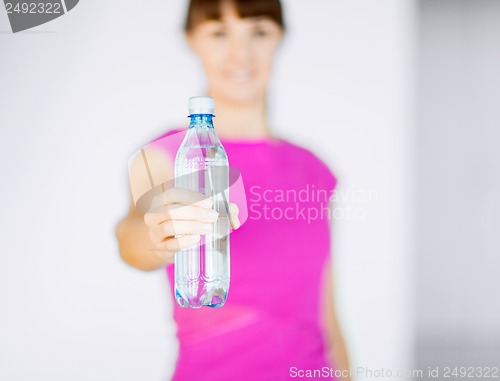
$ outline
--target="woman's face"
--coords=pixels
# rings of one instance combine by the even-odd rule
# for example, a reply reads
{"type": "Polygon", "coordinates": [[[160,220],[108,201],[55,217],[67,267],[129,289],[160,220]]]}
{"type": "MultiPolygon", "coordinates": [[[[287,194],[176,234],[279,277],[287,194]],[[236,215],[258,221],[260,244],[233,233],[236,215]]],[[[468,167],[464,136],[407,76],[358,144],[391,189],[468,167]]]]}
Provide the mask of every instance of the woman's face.
{"type": "Polygon", "coordinates": [[[274,54],[282,38],[283,33],[278,24],[268,18],[239,18],[233,6],[226,2],[222,6],[222,16],[220,21],[204,21],[195,26],[193,30],[186,36],[190,46],[199,57],[204,67],[211,95],[227,102],[236,103],[251,103],[261,100],[265,95],[271,71],[274,54]]]}

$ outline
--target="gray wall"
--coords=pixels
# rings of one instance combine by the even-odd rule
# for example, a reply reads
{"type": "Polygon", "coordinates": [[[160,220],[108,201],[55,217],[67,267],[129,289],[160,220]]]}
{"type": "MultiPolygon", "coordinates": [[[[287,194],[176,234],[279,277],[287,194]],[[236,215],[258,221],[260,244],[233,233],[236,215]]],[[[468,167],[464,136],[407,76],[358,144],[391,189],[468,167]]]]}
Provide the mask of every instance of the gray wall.
{"type": "Polygon", "coordinates": [[[418,243],[417,268],[417,312],[418,364],[422,366],[432,364],[447,365],[500,365],[500,234],[500,37],[500,0],[424,0],[420,2],[418,87],[419,115],[418,126],[417,239],[418,243]]]}

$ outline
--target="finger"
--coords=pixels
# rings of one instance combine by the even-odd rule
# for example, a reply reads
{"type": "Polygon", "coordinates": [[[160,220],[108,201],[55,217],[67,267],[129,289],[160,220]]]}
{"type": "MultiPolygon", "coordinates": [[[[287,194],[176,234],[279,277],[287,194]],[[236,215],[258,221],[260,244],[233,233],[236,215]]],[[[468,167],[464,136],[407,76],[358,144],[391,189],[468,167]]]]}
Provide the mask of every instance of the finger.
{"type": "Polygon", "coordinates": [[[218,213],[212,209],[203,208],[196,206],[172,204],[171,205],[163,206],[163,212],[149,212],[144,215],[144,221],[147,226],[152,227],[169,220],[174,220],[195,221],[212,223],[216,221],[218,217],[218,213]]]}
{"type": "Polygon", "coordinates": [[[154,197],[152,204],[152,208],[157,208],[165,205],[174,204],[193,205],[207,208],[211,208],[213,204],[212,198],[208,197],[202,193],[181,188],[177,188],[173,187],[175,188],[170,188],[165,191],[154,197]]]}
{"type": "Polygon", "coordinates": [[[190,247],[196,245],[200,241],[201,237],[200,235],[186,235],[176,238],[168,238],[156,246],[159,249],[165,250],[168,252],[176,252],[190,247]]]}
{"type": "Polygon", "coordinates": [[[152,229],[156,235],[164,238],[168,237],[172,237],[175,235],[204,235],[208,233],[213,231],[213,223],[202,222],[196,221],[178,221],[168,220],[156,226],[152,229]]]}
{"type": "Polygon", "coordinates": [[[239,213],[239,209],[237,205],[233,203],[230,203],[229,205],[229,209],[231,226],[234,230],[238,229],[241,225],[241,224],[238,217],[239,213]]]}

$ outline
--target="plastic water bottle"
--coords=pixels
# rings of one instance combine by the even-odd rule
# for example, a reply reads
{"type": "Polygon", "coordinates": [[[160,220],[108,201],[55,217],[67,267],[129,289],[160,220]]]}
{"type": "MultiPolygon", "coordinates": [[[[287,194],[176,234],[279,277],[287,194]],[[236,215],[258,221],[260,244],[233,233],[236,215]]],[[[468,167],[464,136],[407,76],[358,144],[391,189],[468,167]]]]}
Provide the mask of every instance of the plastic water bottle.
{"type": "Polygon", "coordinates": [[[230,243],[229,239],[230,227],[228,206],[229,194],[229,167],[227,155],[215,131],[212,119],[214,115],[214,100],[210,97],[191,97],[189,101],[190,124],[183,142],[178,150],[175,162],[175,186],[202,193],[212,198],[214,210],[219,213],[218,220],[214,223],[212,232],[201,236],[200,242],[196,245],[180,251],[175,254],[175,297],[178,304],[182,307],[199,308],[203,306],[216,307],[222,307],[226,300],[229,288],[230,274],[230,243]]]}

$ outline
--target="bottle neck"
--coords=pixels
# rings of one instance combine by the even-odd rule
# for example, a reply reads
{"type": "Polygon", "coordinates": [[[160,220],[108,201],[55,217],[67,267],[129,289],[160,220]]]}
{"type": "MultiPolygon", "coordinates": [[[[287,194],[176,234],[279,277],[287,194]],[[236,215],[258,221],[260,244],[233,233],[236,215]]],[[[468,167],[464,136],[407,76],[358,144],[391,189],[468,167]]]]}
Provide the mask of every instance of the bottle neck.
{"type": "Polygon", "coordinates": [[[199,128],[214,128],[213,123],[213,115],[211,114],[192,114],[188,117],[190,117],[190,122],[189,129],[196,127],[199,128]]]}
{"type": "Polygon", "coordinates": [[[217,147],[222,146],[221,142],[217,136],[212,120],[213,116],[212,114],[190,114],[190,124],[183,144],[186,146],[195,147],[217,147]]]}

